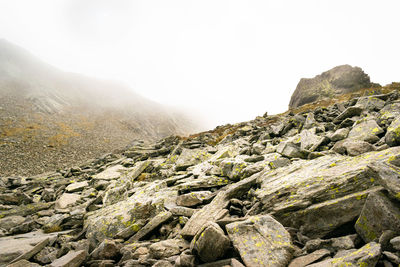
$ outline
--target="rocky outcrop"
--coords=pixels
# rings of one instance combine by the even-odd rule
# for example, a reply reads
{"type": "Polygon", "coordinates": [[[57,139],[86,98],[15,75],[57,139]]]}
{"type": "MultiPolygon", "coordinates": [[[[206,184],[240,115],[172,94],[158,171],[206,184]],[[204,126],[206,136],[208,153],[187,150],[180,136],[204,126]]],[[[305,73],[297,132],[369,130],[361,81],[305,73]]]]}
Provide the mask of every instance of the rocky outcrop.
{"type": "Polygon", "coordinates": [[[292,96],[289,104],[289,108],[296,108],[308,103],[310,103],[325,98],[331,98],[337,95],[354,92],[360,89],[371,87],[370,77],[359,67],[353,67],[349,65],[340,65],[313,78],[302,78],[298,84],[292,96]]]}
{"type": "Polygon", "coordinates": [[[0,178],[0,265],[23,266],[204,266],[397,266],[400,262],[400,147],[394,138],[400,114],[396,108],[400,105],[398,91],[386,94],[363,97],[295,114],[259,117],[252,121],[221,127],[186,138],[168,137],[150,145],[138,143],[119,154],[108,154],[81,165],[38,176],[0,178]]]}

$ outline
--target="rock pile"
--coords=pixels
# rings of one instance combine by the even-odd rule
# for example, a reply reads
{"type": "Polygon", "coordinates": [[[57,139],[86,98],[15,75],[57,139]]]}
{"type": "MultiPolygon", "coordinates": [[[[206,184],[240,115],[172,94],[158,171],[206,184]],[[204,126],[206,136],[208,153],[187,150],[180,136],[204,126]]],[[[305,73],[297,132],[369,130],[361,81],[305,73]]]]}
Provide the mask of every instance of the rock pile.
{"type": "Polygon", "coordinates": [[[387,94],[367,96],[297,114],[259,117],[249,122],[226,126],[187,138],[169,137],[149,146],[138,143],[119,155],[109,154],[81,165],[61,171],[33,177],[0,177],[0,265],[19,266],[188,266],[294,266],[398,266],[400,262],[400,103],[398,90],[387,94]]]}

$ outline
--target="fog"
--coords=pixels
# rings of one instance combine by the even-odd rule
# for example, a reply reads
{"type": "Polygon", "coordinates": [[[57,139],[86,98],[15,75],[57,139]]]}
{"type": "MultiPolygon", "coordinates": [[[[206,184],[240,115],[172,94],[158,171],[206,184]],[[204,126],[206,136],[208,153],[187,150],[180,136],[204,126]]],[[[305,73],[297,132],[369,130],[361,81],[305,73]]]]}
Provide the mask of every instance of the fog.
{"type": "Polygon", "coordinates": [[[27,49],[44,61],[63,70],[119,82],[130,87],[141,95],[162,104],[186,110],[188,114],[204,118],[208,127],[248,120],[265,113],[273,114],[287,110],[289,100],[300,78],[314,76],[337,65],[348,64],[361,67],[370,76],[372,81],[384,84],[400,80],[398,69],[400,43],[398,13],[400,5],[397,1],[325,1],[321,0],[291,1],[180,0],[146,0],[140,1],[118,0],[0,0],[0,37],[27,49]]]}

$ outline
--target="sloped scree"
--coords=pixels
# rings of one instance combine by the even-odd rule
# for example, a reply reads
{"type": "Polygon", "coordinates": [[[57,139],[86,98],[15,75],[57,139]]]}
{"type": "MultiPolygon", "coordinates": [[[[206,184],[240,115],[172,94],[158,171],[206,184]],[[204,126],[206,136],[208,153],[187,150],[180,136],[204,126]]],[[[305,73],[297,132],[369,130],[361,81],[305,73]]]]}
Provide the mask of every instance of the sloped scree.
{"type": "Polygon", "coordinates": [[[253,121],[225,126],[187,138],[171,137],[149,146],[139,142],[121,154],[109,154],[80,166],[32,177],[0,177],[0,266],[23,266],[155,266],[398,266],[400,257],[400,149],[396,134],[400,118],[398,93],[395,91],[386,95],[364,97],[298,114],[258,117],[253,121]]]}

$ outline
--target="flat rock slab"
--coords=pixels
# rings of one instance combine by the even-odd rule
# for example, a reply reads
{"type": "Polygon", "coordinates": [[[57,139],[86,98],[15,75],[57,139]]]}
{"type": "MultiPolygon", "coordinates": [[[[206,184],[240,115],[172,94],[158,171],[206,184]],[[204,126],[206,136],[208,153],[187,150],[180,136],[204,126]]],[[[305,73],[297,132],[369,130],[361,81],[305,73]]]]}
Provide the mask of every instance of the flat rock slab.
{"type": "Polygon", "coordinates": [[[265,215],[263,216],[254,216],[245,221],[232,223],[227,225],[226,229],[234,247],[237,249],[242,259],[246,266],[273,266],[277,267],[282,266],[287,266],[292,258],[293,249],[290,235],[283,226],[269,215],[265,215]]]}
{"type": "Polygon", "coordinates": [[[81,250],[79,251],[71,251],[62,257],[56,260],[50,264],[50,267],[79,267],[85,260],[87,256],[87,254],[86,250],[81,250]]]}
{"type": "Polygon", "coordinates": [[[380,185],[374,178],[374,172],[367,166],[373,162],[388,162],[400,154],[400,146],[382,151],[368,153],[355,157],[336,155],[329,155],[307,161],[298,160],[287,167],[260,173],[257,181],[261,186],[256,191],[256,196],[263,206],[263,212],[272,214],[282,225],[293,227],[298,229],[307,222],[310,226],[306,235],[311,234],[310,238],[319,238],[339,226],[357,219],[370,190],[377,190],[380,185]],[[318,222],[325,221],[319,230],[314,223],[315,218],[318,222]],[[324,216],[317,215],[324,210],[324,216]]]}
{"type": "Polygon", "coordinates": [[[67,233],[70,231],[61,232],[57,233],[45,234],[41,231],[35,231],[37,232],[32,232],[25,234],[10,236],[0,238],[0,266],[4,264],[8,263],[14,260],[18,257],[27,253],[33,250],[35,246],[42,242],[45,242],[46,239],[52,239],[56,238],[58,234],[63,233],[67,233]]]}
{"type": "Polygon", "coordinates": [[[353,252],[350,252],[342,257],[330,259],[325,261],[309,265],[308,267],[330,267],[353,266],[375,266],[378,261],[381,254],[381,249],[380,244],[372,242],[367,244],[361,248],[353,252]]]}
{"type": "Polygon", "coordinates": [[[100,180],[113,180],[118,178],[121,176],[121,172],[127,169],[121,165],[116,165],[111,167],[93,176],[93,179],[100,180]]]}
{"type": "Polygon", "coordinates": [[[69,193],[71,193],[81,191],[87,187],[89,186],[89,185],[87,181],[82,181],[84,182],[76,182],[71,184],[66,187],[66,191],[69,193]]]}
{"type": "Polygon", "coordinates": [[[55,207],[57,209],[64,209],[68,207],[69,206],[76,204],[76,202],[80,200],[81,198],[82,197],[78,194],[65,193],[61,195],[60,198],[56,200],[55,207]]]}
{"type": "Polygon", "coordinates": [[[313,253],[293,259],[289,265],[289,267],[303,267],[308,265],[318,260],[330,255],[330,251],[326,249],[322,249],[318,250],[313,252],[313,253]]]}
{"type": "Polygon", "coordinates": [[[150,220],[150,222],[148,223],[127,241],[130,242],[138,241],[144,237],[152,231],[163,223],[169,220],[173,216],[171,212],[167,211],[168,212],[162,212],[160,213],[150,220]]]}

